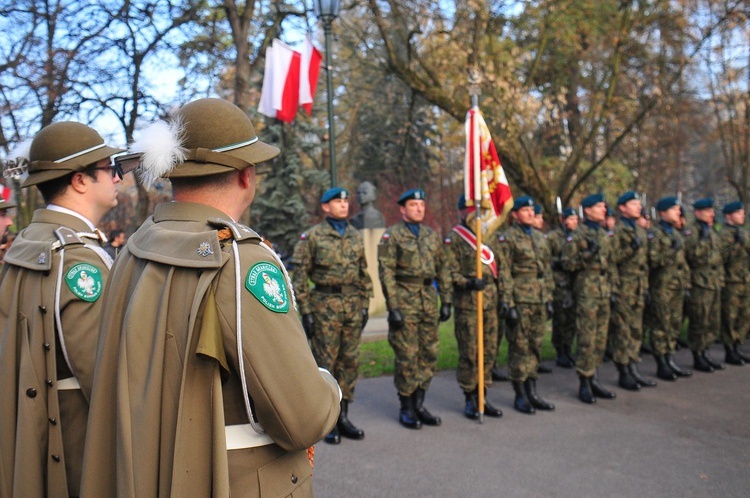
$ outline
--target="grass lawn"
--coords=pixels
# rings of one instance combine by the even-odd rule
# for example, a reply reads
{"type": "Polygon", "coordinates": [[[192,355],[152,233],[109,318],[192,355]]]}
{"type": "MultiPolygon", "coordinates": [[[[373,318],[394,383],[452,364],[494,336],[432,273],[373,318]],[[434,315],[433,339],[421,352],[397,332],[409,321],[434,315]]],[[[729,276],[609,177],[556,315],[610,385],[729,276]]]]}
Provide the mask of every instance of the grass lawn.
{"type": "MultiPolygon", "coordinates": [[[[394,353],[386,339],[362,344],[360,355],[360,376],[367,378],[393,374],[394,353]]],[[[454,333],[453,319],[441,324],[439,331],[439,341],[438,370],[456,369],[458,357],[457,345],[454,333]]],[[[551,343],[551,323],[549,321],[542,348],[542,356],[544,360],[555,358],[556,353],[551,343]]],[[[503,366],[507,365],[507,341],[503,338],[498,356],[499,364],[503,366]]]]}

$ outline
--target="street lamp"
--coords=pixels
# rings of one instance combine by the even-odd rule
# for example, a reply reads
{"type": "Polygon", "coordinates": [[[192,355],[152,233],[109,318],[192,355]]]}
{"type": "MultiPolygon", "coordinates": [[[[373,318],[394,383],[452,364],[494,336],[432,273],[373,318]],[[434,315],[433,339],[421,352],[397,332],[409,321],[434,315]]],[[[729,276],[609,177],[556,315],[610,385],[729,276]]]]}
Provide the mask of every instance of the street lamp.
{"type": "Polygon", "coordinates": [[[333,100],[330,37],[332,23],[338,16],[340,4],[339,0],[313,0],[313,5],[314,13],[323,24],[325,36],[326,67],[327,79],[328,132],[329,136],[329,151],[331,178],[331,187],[335,187],[337,183],[335,159],[335,154],[333,112],[333,100]]]}

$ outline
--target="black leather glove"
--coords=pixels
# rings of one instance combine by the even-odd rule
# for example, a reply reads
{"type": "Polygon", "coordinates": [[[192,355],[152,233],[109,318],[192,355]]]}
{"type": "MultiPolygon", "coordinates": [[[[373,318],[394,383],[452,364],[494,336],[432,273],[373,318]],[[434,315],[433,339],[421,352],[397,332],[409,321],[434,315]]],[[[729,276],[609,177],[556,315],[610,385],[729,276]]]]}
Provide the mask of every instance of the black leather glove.
{"type": "Polygon", "coordinates": [[[651,295],[650,290],[646,289],[644,293],[644,302],[646,306],[650,306],[652,299],[651,295]]]}
{"type": "Polygon", "coordinates": [[[643,244],[640,238],[636,236],[634,236],[632,240],[630,245],[632,249],[636,250],[640,248],[643,244]]]}
{"type": "Polygon", "coordinates": [[[547,320],[552,319],[554,312],[554,306],[552,301],[548,301],[546,304],[547,320]]]}
{"type": "Polygon", "coordinates": [[[362,329],[364,329],[368,321],[369,317],[369,313],[367,308],[363,308],[362,311],[362,319],[363,317],[362,324],[362,329]]]}
{"type": "Polygon", "coordinates": [[[682,246],[682,242],[680,238],[675,236],[672,240],[671,248],[675,251],[679,250],[682,246]]]}
{"type": "Polygon", "coordinates": [[[571,291],[566,291],[562,301],[562,307],[563,309],[567,309],[572,308],[574,304],[574,300],[573,295],[571,291]]]}
{"type": "Polygon", "coordinates": [[[596,254],[599,250],[600,246],[596,239],[589,239],[587,242],[587,247],[588,253],[592,256],[596,254]]]}
{"type": "Polygon", "coordinates": [[[478,291],[482,290],[486,287],[486,283],[482,278],[469,278],[467,282],[466,289],[469,290],[478,291]]]}
{"type": "Polygon", "coordinates": [[[451,305],[447,304],[443,304],[441,307],[439,316],[439,320],[440,322],[444,322],[450,319],[451,315],[451,305]]]}
{"type": "Polygon", "coordinates": [[[404,324],[404,319],[402,314],[399,309],[394,309],[388,312],[387,321],[394,330],[399,330],[403,328],[404,324]]]}
{"type": "Polygon", "coordinates": [[[702,240],[706,239],[710,237],[711,228],[710,226],[706,224],[702,224],[701,226],[700,235],[700,239],[702,240]]]}
{"type": "Polygon", "coordinates": [[[745,241],[745,236],[741,228],[739,228],[735,230],[734,239],[736,243],[743,244],[745,241]]]}
{"type": "Polygon", "coordinates": [[[509,326],[516,326],[520,322],[520,318],[516,308],[514,307],[509,309],[508,314],[506,318],[506,321],[509,326]]]}
{"type": "Polygon", "coordinates": [[[618,298],[617,294],[613,293],[612,293],[610,297],[610,301],[612,305],[613,305],[617,304],[618,300],[618,298]]]}
{"type": "Polygon", "coordinates": [[[509,304],[505,302],[501,302],[499,306],[498,313],[499,318],[502,319],[506,319],[509,313],[510,309],[509,304]]]}
{"type": "Polygon", "coordinates": [[[302,316],[302,321],[303,329],[308,339],[312,338],[314,331],[314,318],[313,314],[309,313],[302,316]]]}

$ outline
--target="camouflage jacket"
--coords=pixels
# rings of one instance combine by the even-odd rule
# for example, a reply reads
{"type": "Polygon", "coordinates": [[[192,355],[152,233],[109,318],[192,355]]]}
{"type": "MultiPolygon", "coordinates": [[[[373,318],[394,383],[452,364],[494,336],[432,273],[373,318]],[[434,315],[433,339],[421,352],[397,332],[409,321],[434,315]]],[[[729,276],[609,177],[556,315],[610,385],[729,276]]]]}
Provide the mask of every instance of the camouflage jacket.
{"type": "Polygon", "coordinates": [[[585,223],[567,237],[565,245],[562,252],[561,263],[564,269],[571,272],[575,272],[574,289],[576,295],[604,299],[609,299],[612,293],[612,286],[617,280],[617,269],[613,261],[614,246],[613,241],[613,233],[600,227],[590,226],[585,223]]]}
{"type": "MultiPolygon", "coordinates": [[[[450,275],[453,286],[453,294],[452,301],[455,308],[460,309],[477,309],[477,292],[466,288],[470,278],[476,278],[476,250],[456,232],[452,230],[444,240],[445,259],[450,275]]],[[[487,284],[483,292],[483,309],[491,309],[497,305],[497,280],[489,264],[482,264],[482,277],[487,284]]],[[[497,269],[498,263],[495,252],[487,245],[492,261],[497,269]]]]}
{"type": "Polygon", "coordinates": [[[311,313],[309,281],[322,286],[349,286],[356,287],[356,294],[361,300],[363,309],[369,307],[369,300],[373,295],[373,285],[367,270],[363,239],[358,230],[348,224],[343,237],[325,220],[301,235],[300,239],[295,247],[293,257],[293,285],[301,315],[311,313]]]}
{"type": "Polygon", "coordinates": [[[419,237],[415,236],[403,221],[388,228],[381,238],[378,248],[379,274],[388,309],[408,310],[413,309],[422,309],[422,299],[436,300],[436,292],[433,285],[426,283],[437,278],[440,299],[443,304],[452,304],[452,295],[450,275],[445,260],[445,255],[440,238],[434,230],[424,224],[420,225],[419,237]]]}
{"type": "Polygon", "coordinates": [[[685,289],[690,288],[690,270],[685,257],[685,250],[683,238],[679,231],[673,228],[669,234],[667,227],[662,223],[657,223],[648,234],[648,261],[650,269],[649,278],[649,287],[653,289],[663,288],[674,289],[685,289]]]}
{"type": "Polygon", "coordinates": [[[572,233],[563,227],[559,227],[547,233],[548,237],[547,240],[550,247],[551,259],[551,267],[553,271],[553,276],[555,284],[558,288],[562,288],[567,289],[572,288],[572,279],[571,274],[563,269],[561,261],[562,253],[563,248],[566,242],[567,237],[572,233]]]}
{"type": "Polygon", "coordinates": [[[719,233],[721,252],[724,263],[725,278],[727,283],[739,284],[743,283],[750,284],[750,234],[745,226],[737,226],[725,225],[719,233]]]}
{"type": "Polygon", "coordinates": [[[648,243],[647,232],[641,228],[622,220],[615,225],[613,241],[614,245],[614,261],[617,266],[618,282],[618,294],[625,296],[636,296],[643,293],[648,287],[648,243]]]}
{"type": "Polygon", "coordinates": [[[724,270],[718,233],[712,228],[697,221],[690,227],[685,229],[683,233],[685,237],[685,256],[690,268],[692,286],[708,289],[720,289],[724,283],[724,270]]]}
{"type": "Polygon", "coordinates": [[[549,246],[543,233],[532,228],[529,234],[518,224],[513,224],[507,231],[497,236],[497,248],[499,264],[502,269],[498,283],[498,298],[500,302],[508,303],[512,307],[517,303],[544,303],[552,300],[552,293],[554,289],[554,282],[551,269],[549,246]]]}

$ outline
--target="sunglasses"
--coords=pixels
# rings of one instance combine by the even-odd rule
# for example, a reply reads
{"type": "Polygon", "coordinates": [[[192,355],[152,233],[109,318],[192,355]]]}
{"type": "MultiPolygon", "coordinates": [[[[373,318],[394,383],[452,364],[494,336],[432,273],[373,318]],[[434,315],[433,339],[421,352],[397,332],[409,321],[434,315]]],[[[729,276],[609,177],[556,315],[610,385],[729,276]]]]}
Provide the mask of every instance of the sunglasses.
{"type": "Polygon", "coordinates": [[[124,173],[122,168],[120,164],[116,162],[114,162],[108,166],[92,168],[90,168],[91,171],[102,170],[107,170],[111,171],[112,178],[118,177],[122,181],[124,173]]]}

